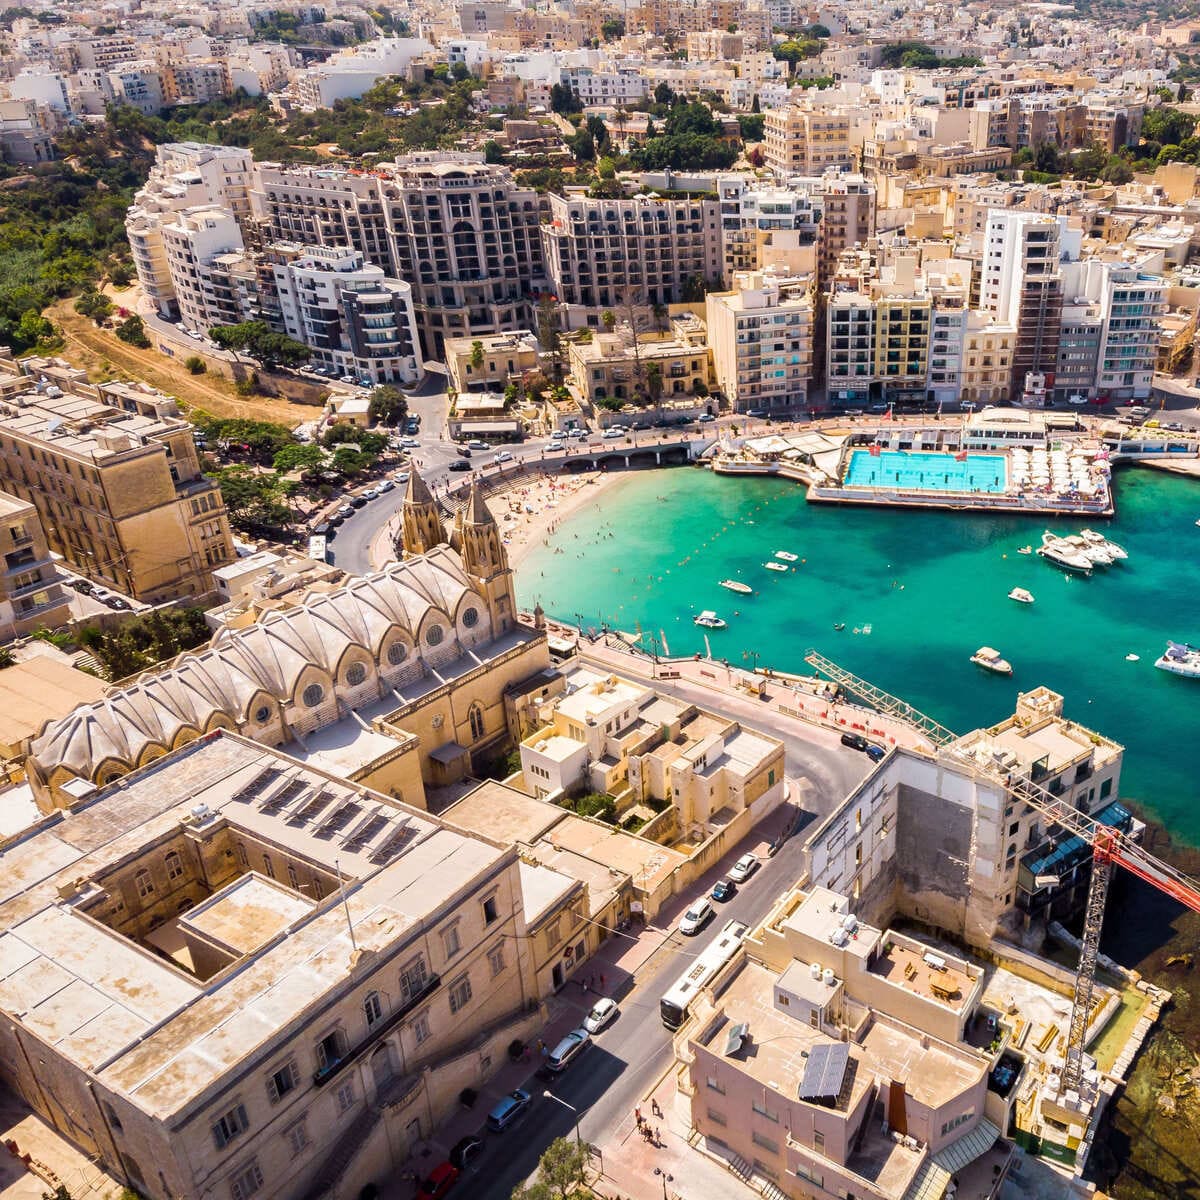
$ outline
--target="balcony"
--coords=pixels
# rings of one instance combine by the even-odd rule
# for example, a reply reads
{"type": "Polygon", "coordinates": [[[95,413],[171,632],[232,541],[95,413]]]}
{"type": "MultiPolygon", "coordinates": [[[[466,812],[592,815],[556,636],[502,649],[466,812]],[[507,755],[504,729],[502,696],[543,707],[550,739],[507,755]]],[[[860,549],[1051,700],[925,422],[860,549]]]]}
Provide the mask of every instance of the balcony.
{"type": "Polygon", "coordinates": [[[313,1076],[313,1086],[321,1087],[352,1064],[390,1032],[410,1013],[414,1010],[441,986],[440,975],[431,975],[426,980],[422,988],[386,1017],[376,1022],[356,1045],[348,1049],[338,1058],[318,1069],[313,1076]]]}

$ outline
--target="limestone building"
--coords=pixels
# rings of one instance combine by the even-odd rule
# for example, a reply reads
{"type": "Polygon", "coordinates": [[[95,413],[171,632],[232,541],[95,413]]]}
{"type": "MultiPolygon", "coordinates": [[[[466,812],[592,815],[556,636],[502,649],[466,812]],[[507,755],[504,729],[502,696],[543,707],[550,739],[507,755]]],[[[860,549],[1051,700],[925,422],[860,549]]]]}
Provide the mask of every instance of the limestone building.
{"type": "Polygon", "coordinates": [[[449,547],[433,497],[414,473],[405,504],[405,534],[410,557],[287,608],[263,611],[256,622],[220,632],[208,649],[188,654],[50,725],[34,744],[27,772],[42,811],[69,807],[109,782],[215,730],[233,730],[364,783],[424,807],[424,787],[454,782],[508,738],[506,691],[544,670],[549,662],[544,633],[517,625],[511,573],[495,522],[477,492],[457,518],[449,547]]]}
{"type": "Polygon", "coordinates": [[[41,627],[53,629],[69,619],[69,593],[65,590],[56,565],[50,556],[46,537],[34,505],[0,491],[0,552],[3,556],[4,572],[0,579],[0,642],[32,632],[41,627]]]}
{"type": "MultiPolygon", "coordinates": [[[[512,1038],[528,1038],[542,1021],[524,917],[523,876],[516,849],[448,828],[433,817],[233,734],[221,731],[175,751],[54,815],[0,851],[0,1080],[41,1116],[144,1198],[298,1199],[351,1194],[393,1172],[457,1105],[461,1088],[481,1085],[501,1062],[512,1038]]],[[[575,893],[566,881],[534,888],[539,919],[552,920],[575,893]]]]}
{"type": "Polygon", "coordinates": [[[16,366],[0,360],[5,399],[0,404],[0,486],[36,508],[51,549],[81,574],[137,599],[152,603],[204,595],[212,589],[212,570],[233,559],[232,538],[219,485],[203,475],[190,427],[179,415],[175,400],[158,392],[121,383],[80,384],[71,392],[17,373],[16,366]]]}

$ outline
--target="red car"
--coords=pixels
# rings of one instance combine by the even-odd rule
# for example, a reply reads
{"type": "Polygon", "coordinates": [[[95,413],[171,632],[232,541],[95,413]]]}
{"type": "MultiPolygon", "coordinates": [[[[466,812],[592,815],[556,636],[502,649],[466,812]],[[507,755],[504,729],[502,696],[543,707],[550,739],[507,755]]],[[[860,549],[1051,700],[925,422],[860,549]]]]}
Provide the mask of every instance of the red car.
{"type": "Polygon", "coordinates": [[[459,1179],[460,1173],[459,1169],[447,1161],[435,1168],[421,1184],[417,1193],[416,1200],[440,1200],[448,1194],[459,1179]]]}

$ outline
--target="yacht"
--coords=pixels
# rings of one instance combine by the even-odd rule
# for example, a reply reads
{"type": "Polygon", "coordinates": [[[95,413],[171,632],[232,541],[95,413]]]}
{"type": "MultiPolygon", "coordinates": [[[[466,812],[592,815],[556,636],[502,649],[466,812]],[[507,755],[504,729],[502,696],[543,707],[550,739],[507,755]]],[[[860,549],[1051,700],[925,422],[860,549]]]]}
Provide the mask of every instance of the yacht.
{"type": "Polygon", "coordinates": [[[999,652],[990,647],[982,646],[971,657],[970,661],[987,670],[1004,675],[1012,675],[1013,671],[1011,664],[1000,656],[999,652]]]}
{"type": "Polygon", "coordinates": [[[1036,553],[1066,570],[1077,571],[1089,575],[1093,565],[1089,558],[1076,550],[1067,543],[1047,531],[1043,536],[1043,545],[1037,548],[1036,553]]]}
{"type": "Polygon", "coordinates": [[[767,569],[778,572],[785,572],[789,569],[785,564],[771,561],[764,564],[767,569]]]}
{"type": "Polygon", "coordinates": [[[1020,587],[1014,587],[1008,594],[1008,598],[1021,603],[1028,604],[1033,604],[1035,599],[1032,593],[1025,589],[1020,587]]]}
{"type": "Polygon", "coordinates": [[[753,589],[748,585],[739,581],[730,579],[726,579],[719,582],[719,586],[739,594],[751,594],[753,589]]]}
{"type": "Polygon", "coordinates": [[[1103,546],[1089,542],[1080,535],[1068,535],[1060,539],[1095,565],[1102,566],[1110,566],[1115,560],[1114,556],[1103,546]]]}
{"type": "Polygon", "coordinates": [[[775,551],[775,557],[786,562],[793,563],[798,561],[798,556],[791,552],[783,550],[775,551]]]}
{"type": "Polygon", "coordinates": [[[721,629],[726,628],[727,622],[722,619],[712,610],[704,610],[694,618],[694,624],[707,628],[714,629],[721,629]]]}
{"type": "Polygon", "coordinates": [[[1105,537],[1097,532],[1084,528],[1079,535],[1085,542],[1102,548],[1110,555],[1113,560],[1124,560],[1128,558],[1128,553],[1122,546],[1105,537]]]}
{"type": "Polygon", "coordinates": [[[1200,648],[1188,644],[1169,641],[1165,653],[1156,660],[1155,665],[1159,669],[1182,676],[1196,678],[1200,677],[1200,648]]]}

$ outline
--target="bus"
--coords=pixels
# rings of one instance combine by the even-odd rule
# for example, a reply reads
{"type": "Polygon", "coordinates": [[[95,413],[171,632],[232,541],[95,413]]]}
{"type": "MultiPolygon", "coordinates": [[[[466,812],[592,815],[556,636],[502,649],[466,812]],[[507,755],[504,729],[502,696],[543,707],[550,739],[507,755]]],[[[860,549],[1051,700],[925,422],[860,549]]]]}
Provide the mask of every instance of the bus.
{"type": "Polygon", "coordinates": [[[327,562],[327,540],[325,536],[315,535],[309,538],[308,551],[308,557],[313,560],[319,562],[327,562]]]}
{"type": "Polygon", "coordinates": [[[694,958],[686,971],[660,1000],[660,1013],[663,1025],[670,1030],[677,1030],[685,1020],[691,1003],[699,991],[708,985],[722,968],[729,962],[749,931],[748,924],[730,920],[717,937],[694,958]]]}

